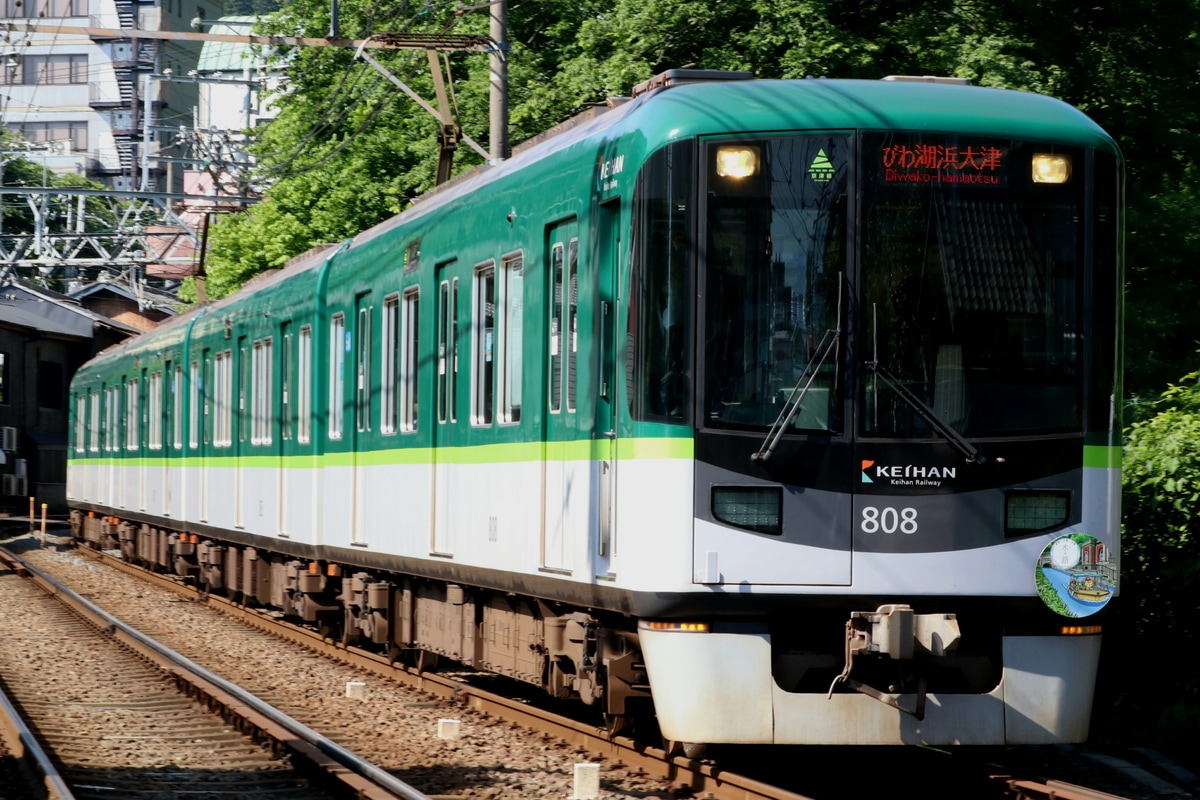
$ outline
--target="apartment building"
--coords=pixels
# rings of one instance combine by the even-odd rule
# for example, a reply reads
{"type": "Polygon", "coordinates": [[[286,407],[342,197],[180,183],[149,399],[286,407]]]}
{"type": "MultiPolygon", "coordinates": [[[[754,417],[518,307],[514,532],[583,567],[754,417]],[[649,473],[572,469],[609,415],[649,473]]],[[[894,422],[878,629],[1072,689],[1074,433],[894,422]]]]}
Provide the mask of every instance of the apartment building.
{"type": "Polygon", "coordinates": [[[181,130],[194,127],[199,85],[193,81],[171,79],[196,69],[201,55],[201,43],[141,38],[139,31],[194,31],[193,20],[218,20],[222,7],[222,0],[0,0],[3,20],[37,24],[38,32],[15,30],[0,35],[0,124],[25,136],[20,155],[42,164],[48,172],[81,174],[120,190],[182,191],[183,179],[181,130]]]}

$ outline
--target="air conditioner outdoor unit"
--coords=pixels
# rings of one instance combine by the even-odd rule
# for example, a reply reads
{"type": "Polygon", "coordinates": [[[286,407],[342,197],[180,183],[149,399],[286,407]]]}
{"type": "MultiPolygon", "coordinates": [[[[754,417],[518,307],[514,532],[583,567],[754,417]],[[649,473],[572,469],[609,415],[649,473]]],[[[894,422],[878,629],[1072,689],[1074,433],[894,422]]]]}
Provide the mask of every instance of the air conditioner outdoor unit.
{"type": "Polygon", "coordinates": [[[72,152],[72,142],[68,139],[64,139],[60,140],[51,141],[51,149],[54,154],[67,155],[72,152]]]}
{"type": "Polygon", "coordinates": [[[5,426],[0,428],[0,450],[11,452],[17,451],[17,440],[18,430],[13,427],[5,426]]]}
{"type": "Polygon", "coordinates": [[[12,475],[6,474],[2,476],[2,491],[3,495],[8,496],[16,495],[16,476],[12,475]]]}

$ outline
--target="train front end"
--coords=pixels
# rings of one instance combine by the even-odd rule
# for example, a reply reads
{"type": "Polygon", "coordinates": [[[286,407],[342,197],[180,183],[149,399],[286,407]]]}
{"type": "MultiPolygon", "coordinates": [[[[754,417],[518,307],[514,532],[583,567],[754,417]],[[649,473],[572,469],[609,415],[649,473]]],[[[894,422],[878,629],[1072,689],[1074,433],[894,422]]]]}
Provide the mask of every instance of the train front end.
{"type": "Polygon", "coordinates": [[[975,88],[810,81],[764,86],[753,107],[775,108],[774,120],[728,113],[744,126],[679,138],[650,157],[639,179],[634,229],[631,409],[635,419],[690,425],[694,430],[694,519],[689,600],[643,623],[639,635],[664,736],[690,742],[995,744],[1075,742],[1087,737],[1105,607],[1117,594],[1119,519],[1120,158],[1112,141],[1080,113],[1045,97],[975,88]]]}

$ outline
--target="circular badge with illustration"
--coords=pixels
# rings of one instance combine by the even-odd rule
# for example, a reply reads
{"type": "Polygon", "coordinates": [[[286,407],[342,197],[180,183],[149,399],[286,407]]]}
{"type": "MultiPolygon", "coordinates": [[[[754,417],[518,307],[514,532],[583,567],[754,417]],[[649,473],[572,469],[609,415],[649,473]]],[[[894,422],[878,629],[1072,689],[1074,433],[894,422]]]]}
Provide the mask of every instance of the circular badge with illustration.
{"type": "Polygon", "coordinates": [[[1041,552],[1036,569],[1036,584],[1040,596],[1050,608],[1065,617],[1086,617],[1102,609],[1116,593],[1116,562],[1110,556],[1107,546],[1094,537],[1084,534],[1068,534],[1054,540],[1041,552]]]}

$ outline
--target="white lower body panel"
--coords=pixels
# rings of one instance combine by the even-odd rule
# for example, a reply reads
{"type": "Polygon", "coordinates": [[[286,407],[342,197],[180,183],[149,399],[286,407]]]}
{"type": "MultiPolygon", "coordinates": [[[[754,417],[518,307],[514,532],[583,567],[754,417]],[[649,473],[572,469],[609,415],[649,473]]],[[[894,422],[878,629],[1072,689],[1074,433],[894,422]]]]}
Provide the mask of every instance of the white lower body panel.
{"type": "MultiPolygon", "coordinates": [[[[657,719],[664,738],[676,741],[704,743],[781,744],[1040,744],[1078,742],[1087,738],[1100,646],[1100,636],[1009,636],[1003,640],[1004,667],[1000,684],[990,694],[928,694],[923,721],[863,694],[840,690],[829,699],[823,694],[798,694],[782,691],[772,678],[770,636],[763,634],[688,633],[644,630],[638,632],[652,688],[657,719]]],[[[915,695],[896,695],[905,708],[916,708],[915,695]]]]}

